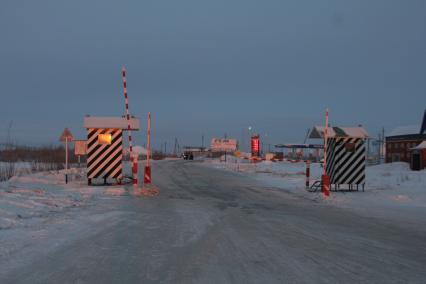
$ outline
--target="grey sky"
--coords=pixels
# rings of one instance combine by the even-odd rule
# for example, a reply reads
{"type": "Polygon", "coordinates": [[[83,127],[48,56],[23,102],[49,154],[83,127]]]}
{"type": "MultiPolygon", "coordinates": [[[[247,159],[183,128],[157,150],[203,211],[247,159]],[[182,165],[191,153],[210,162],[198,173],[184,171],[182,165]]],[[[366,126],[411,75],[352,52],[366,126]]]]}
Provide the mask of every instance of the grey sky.
{"type": "MultiPolygon", "coordinates": [[[[83,115],[120,115],[124,113],[120,67],[125,64],[128,71],[128,88],[131,112],[145,120],[148,110],[153,114],[153,141],[156,146],[166,140],[171,144],[177,136],[182,144],[200,144],[202,134],[209,138],[226,134],[240,139],[250,124],[271,143],[302,142],[307,128],[323,122],[324,108],[330,107],[332,125],[364,125],[373,137],[382,125],[389,129],[397,125],[419,123],[426,105],[426,1],[373,1],[300,1],[243,0],[117,1],[1,1],[0,5],[0,139],[4,139],[9,121],[13,120],[12,136],[20,143],[43,144],[55,143],[64,126],[69,126],[76,137],[84,137],[83,115]]],[[[135,138],[142,145],[145,137],[140,132],[135,138]]]]}

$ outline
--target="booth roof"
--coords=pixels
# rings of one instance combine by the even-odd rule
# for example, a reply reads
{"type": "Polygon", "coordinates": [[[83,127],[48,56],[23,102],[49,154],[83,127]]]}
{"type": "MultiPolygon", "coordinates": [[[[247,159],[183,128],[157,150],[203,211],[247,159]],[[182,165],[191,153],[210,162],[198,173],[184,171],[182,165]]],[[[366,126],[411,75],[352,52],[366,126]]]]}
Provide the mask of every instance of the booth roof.
{"type": "Polygon", "coordinates": [[[426,140],[424,141],[423,141],[418,145],[417,146],[410,149],[411,150],[421,150],[426,149],[426,140]]]}
{"type": "MultiPolygon", "coordinates": [[[[368,138],[368,134],[366,130],[362,127],[328,127],[328,138],[341,137],[360,138],[364,138],[362,139],[368,138]]],[[[324,138],[325,127],[323,126],[315,126],[312,130],[309,136],[309,138],[324,138]]]]}
{"type": "MultiPolygon", "coordinates": [[[[126,118],[124,117],[94,117],[88,116],[84,118],[84,127],[87,129],[95,128],[96,129],[108,129],[106,128],[114,129],[118,129],[127,130],[128,128],[128,123],[126,118]]],[[[132,117],[131,119],[130,117],[130,129],[133,130],[139,130],[140,126],[140,122],[138,118],[136,118],[132,117]]]]}

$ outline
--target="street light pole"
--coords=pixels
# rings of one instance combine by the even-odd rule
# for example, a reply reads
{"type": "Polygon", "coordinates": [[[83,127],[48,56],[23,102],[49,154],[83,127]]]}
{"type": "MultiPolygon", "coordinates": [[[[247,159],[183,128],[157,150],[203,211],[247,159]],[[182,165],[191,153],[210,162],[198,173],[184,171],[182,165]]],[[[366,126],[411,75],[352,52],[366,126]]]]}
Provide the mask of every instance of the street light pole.
{"type": "Polygon", "coordinates": [[[249,138],[248,141],[248,153],[252,152],[251,151],[251,145],[250,147],[251,141],[251,134],[252,126],[249,126],[248,129],[249,138]]]}

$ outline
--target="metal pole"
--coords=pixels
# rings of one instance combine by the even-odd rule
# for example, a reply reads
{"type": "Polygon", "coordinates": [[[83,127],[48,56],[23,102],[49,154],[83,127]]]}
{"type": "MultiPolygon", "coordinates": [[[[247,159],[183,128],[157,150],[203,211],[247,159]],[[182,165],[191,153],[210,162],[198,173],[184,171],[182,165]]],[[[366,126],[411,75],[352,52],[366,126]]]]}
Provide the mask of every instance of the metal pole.
{"type": "Polygon", "coordinates": [[[326,163],[327,157],[327,153],[328,131],[328,109],[326,109],[326,121],[324,133],[324,159],[323,163],[324,173],[322,174],[326,175],[327,174],[326,171],[327,161],[326,163]]]}
{"type": "Polygon", "coordinates": [[[328,144],[327,146],[328,140],[328,124],[329,116],[328,109],[326,109],[326,122],[324,132],[324,161],[323,166],[324,170],[322,180],[322,190],[325,197],[328,197],[330,194],[330,180],[326,170],[327,164],[327,158],[328,144]]]}
{"type": "MultiPolygon", "coordinates": [[[[382,147],[382,152],[383,162],[385,159],[385,135],[384,137],[385,133],[384,135],[385,130],[383,126],[382,129],[382,142],[381,149],[382,147]]],[[[381,159],[382,161],[382,158],[381,159]]]]}
{"type": "Polygon", "coordinates": [[[66,147],[65,152],[65,169],[67,173],[68,167],[68,137],[66,137],[65,140],[65,149],[66,147]]]}
{"type": "Polygon", "coordinates": [[[151,131],[151,115],[149,111],[148,116],[147,137],[147,160],[144,173],[144,184],[150,184],[151,182],[151,168],[150,164],[151,148],[151,143],[150,139],[151,131]]]}
{"type": "Polygon", "coordinates": [[[65,182],[67,185],[68,181],[68,137],[65,137],[65,182]]]}
{"type": "Polygon", "coordinates": [[[151,132],[151,114],[149,111],[148,116],[148,121],[147,138],[147,165],[150,166],[151,150],[151,142],[150,138],[151,132]]]}

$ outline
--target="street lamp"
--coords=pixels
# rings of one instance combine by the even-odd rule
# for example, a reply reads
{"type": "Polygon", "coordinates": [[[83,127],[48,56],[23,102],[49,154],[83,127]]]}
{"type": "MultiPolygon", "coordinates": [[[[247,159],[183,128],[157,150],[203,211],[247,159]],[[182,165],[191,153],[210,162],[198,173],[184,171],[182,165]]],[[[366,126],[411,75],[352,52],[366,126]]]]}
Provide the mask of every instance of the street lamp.
{"type": "Polygon", "coordinates": [[[251,134],[252,126],[250,126],[248,127],[248,131],[249,137],[247,145],[248,143],[248,153],[252,152],[251,151],[250,142],[251,144],[251,134]]]}

